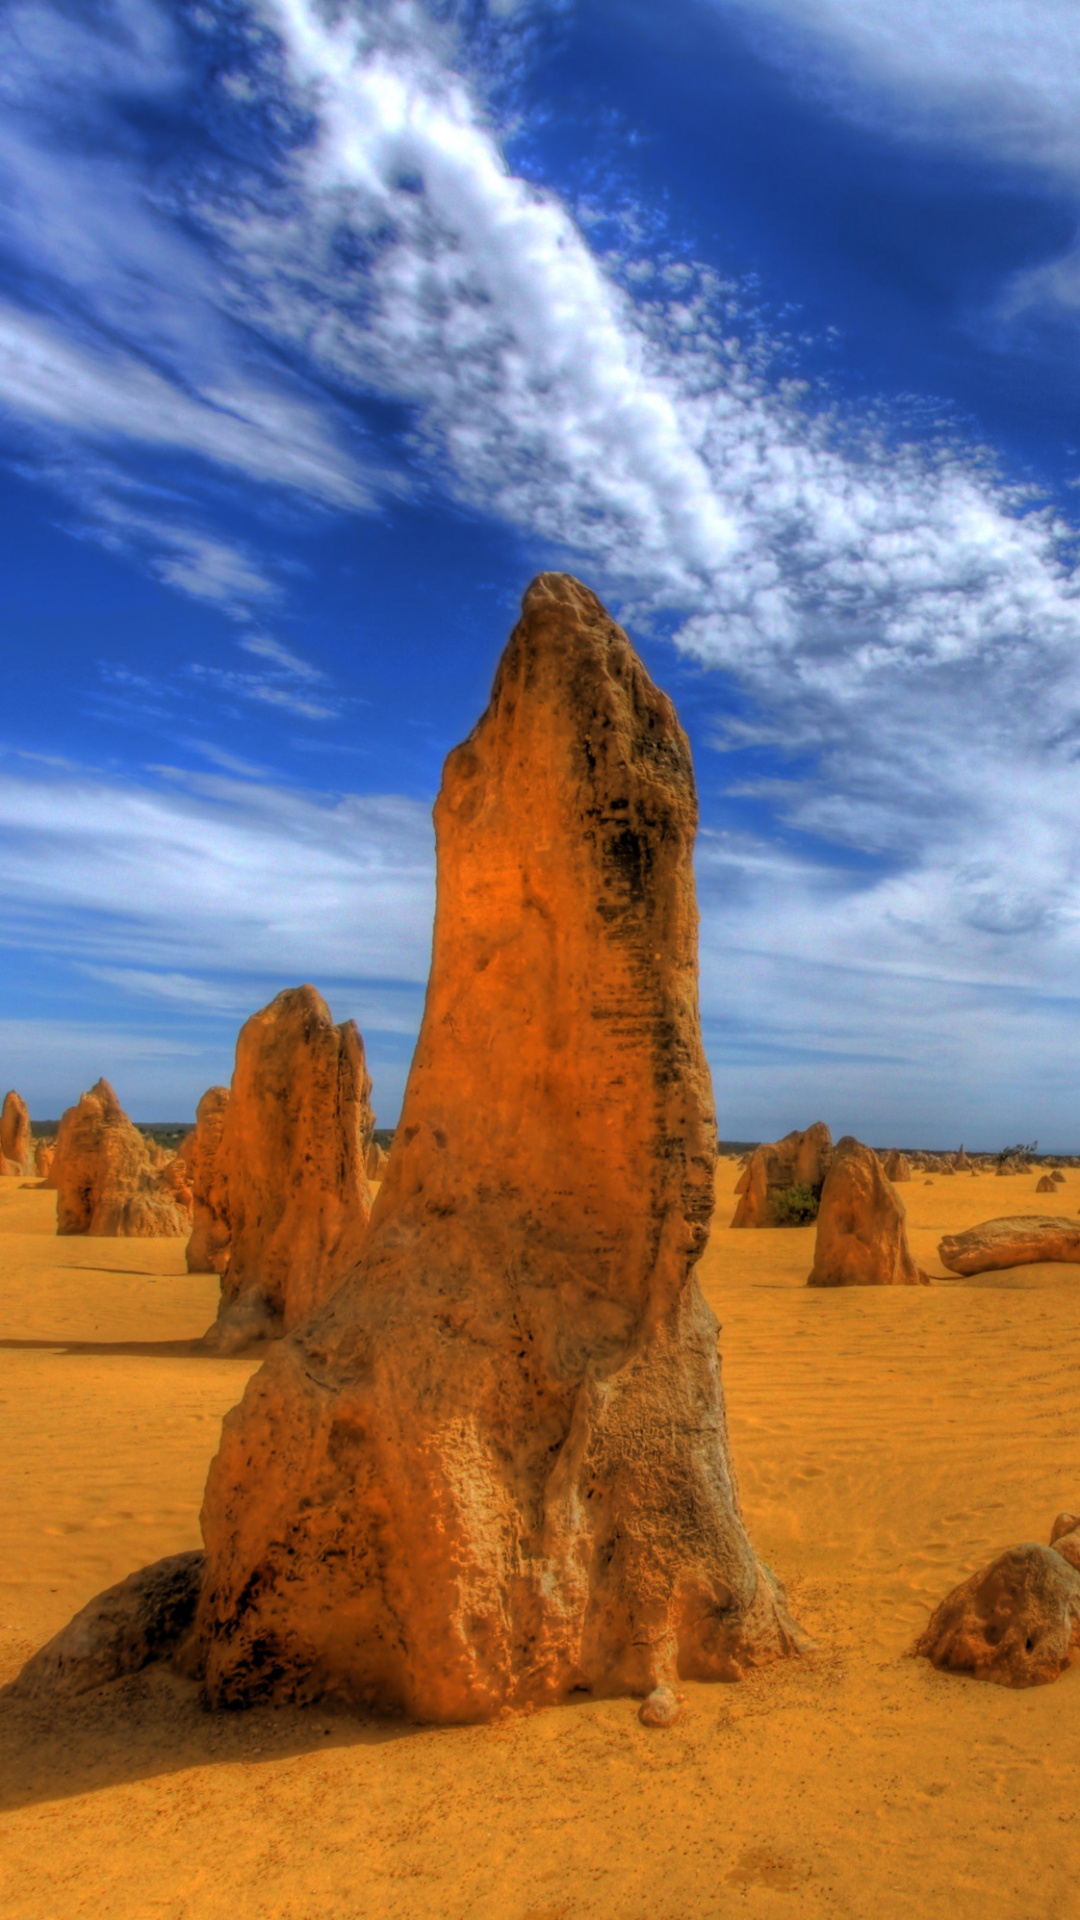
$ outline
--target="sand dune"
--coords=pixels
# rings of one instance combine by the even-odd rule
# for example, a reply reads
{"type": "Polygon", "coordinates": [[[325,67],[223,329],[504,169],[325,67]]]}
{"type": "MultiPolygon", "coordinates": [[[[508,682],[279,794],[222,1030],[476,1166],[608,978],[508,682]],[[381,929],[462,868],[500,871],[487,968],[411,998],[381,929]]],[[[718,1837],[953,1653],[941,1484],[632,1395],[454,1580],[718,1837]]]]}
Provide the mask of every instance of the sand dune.
{"type": "MultiPolygon", "coordinates": [[[[627,1700],[553,1709],[483,1728],[437,1730],[361,1722],[325,1709],[205,1716],[184,1684],[155,1672],[50,1713],[0,1701],[0,1911],[12,1920],[155,1915],[171,1920],[327,1920],[356,1915],[455,1920],[712,1920],[712,1916],[1072,1916],[1080,1861],[1080,1673],[1023,1694],[940,1674],[903,1654],[933,1603],[1001,1545],[1046,1537],[1055,1512],[1080,1505],[1080,1266],[1037,1266],[961,1280],[936,1260],[937,1238],[1002,1212],[1039,1211],[1033,1175],[914,1181],[904,1189],[913,1255],[935,1280],[929,1289],[807,1290],[814,1230],[715,1231],[701,1273],[721,1322],[732,1442],[753,1543],[781,1575],[818,1651],[735,1686],[687,1686],[687,1713],[672,1731],[646,1732],[627,1700]]],[[[207,1358],[188,1349],[216,1311],[217,1278],[185,1274],[182,1241],[56,1240],[53,1196],[0,1179],[0,1679],[101,1587],[157,1556],[198,1544],[197,1506],[220,1422],[255,1362],[207,1358]]],[[[721,1163],[719,1219],[730,1219],[736,1168],[721,1163]]],[[[1062,1214],[1080,1207],[1080,1171],[1059,1190],[1062,1214]]]]}

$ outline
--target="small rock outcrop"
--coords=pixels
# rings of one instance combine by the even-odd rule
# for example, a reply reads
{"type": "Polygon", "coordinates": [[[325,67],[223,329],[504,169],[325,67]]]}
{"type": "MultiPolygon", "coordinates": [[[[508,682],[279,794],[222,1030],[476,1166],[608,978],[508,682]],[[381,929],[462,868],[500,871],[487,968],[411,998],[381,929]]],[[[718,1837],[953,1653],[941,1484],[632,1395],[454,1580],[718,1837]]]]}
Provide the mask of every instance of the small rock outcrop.
{"type": "Polygon", "coordinates": [[[366,1164],[366,1171],[368,1179],[372,1181],[381,1181],[384,1177],[388,1159],[388,1155],[385,1149],[378,1143],[373,1140],[368,1150],[366,1164]]]}
{"type": "Polygon", "coordinates": [[[885,1156],[883,1169],[887,1178],[894,1184],[912,1180],[912,1169],[908,1158],[902,1151],[893,1150],[885,1156]]]}
{"type": "Polygon", "coordinates": [[[1022,1215],[996,1218],[940,1240],[938,1251],[942,1264],[954,1272],[965,1275],[1043,1262],[1080,1263],[1080,1222],[1068,1218],[1042,1215],[1022,1215]]]}
{"type": "Polygon", "coordinates": [[[804,1131],[793,1131],[778,1142],[763,1144],[752,1152],[735,1189],[739,1201],[731,1224],[732,1228],[760,1228],[789,1223],[781,1196],[798,1188],[817,1201],[832,1155],[831,1134],[826,1124],[820,1121],[804,1131]]]}
{"type": "Polygon", "coordinates": [[[0,1171],[23,1176],[31,1174],[33,1155],[30,1118],[26,1103],[16,1091],[10,1090],[5,1095],[0,1113],[0,1164],[0,1171]]]}
{"type": "Polygon", "coordinates": [[[3,1692],[10,1697],[27,1700],[79,1694],[141,1669],[171,1654],[194,1620],[205,1556],[197,1550],[170,1556],[144,1568],[98,1595],[28,1661],[3,1692]]]}
{"type": "Polygon", "coordinates": [[[940,1604],[910,1652],[928,1658],[936,1666],[1011,1687],[1025,1687],[1055,1681],[1080,1652],[1080,1522],[1074,1513],[1059,1515],[1052,1529],[1050,1546],[1024,1544],[1005,1550],[986,1567],[959,1585],[940,1604]]]}
{"type": "Polygon", "coordinates": [[[1047,1174],[1041,1177],[1037,1183],[1036,1188],[1036,1192],[1045,1193],[1052,1193],[1056,1191],[1056,1184],[1054,1179],[1051,1175],[1047,1174]]]}
{"type": "Polygon", "coordinates": [[[530,587],[482,720],[448,760],[436,809],[438,882],[431,979],[400,1123],[359,1266],[323,1309],[274,1349],[225,1424],[202,1507],[208,1569],[186,1664],[213,1705],[334,1695],[433,1722],[470,1721],[592,1689],[647,1695],[681,1677],[728,1678],[797,1644],[774,1579],[757,1560],[741,1521],[729,1455],[714,1320],[694,1277],[712,1216],[716,1136],[712,1091],[700,1035],[692,854],[697,808],[689,749],[674,712],[594,595],[566,575],[544,575],[530,587]]]}
{"type": "Polygon", "coordinates": [[[221,1275],[227,1265],[230,1241],[226,1172],[221,1152],[222,1135],[230,1094],[227,1087],[213,1086],[204,1093],[196,1107],[196,1125],[182,1143],[178,1156],[185,1159],[192,1190],[192,1231],[186,1250],[186,1263],[189,1272],[214,1272],[221,1275]]]}
{"type": "Polygon", "coordinates": [[[34,1172],[38,1178],[48,1183],[55,1152],[55,1140],[42,1138],[35,1142],[34,1151],[34,1172]]]}
{"type": "Polygon", "coordinates": [[[1051,1182],[1056,1185],[1065,1183],[1065,1174],[1059,1169],[1055,1168],[1051,1174],[1051,1182]]]}
{"type": "Polygon", "coordinates": [[[354,1021],[336,1025],[325,1002],[312,985],[288,989],[247,1021],[239,1034],[230,1096],[223,1108],[213,1177],[224,1181],[223,1212],[229,1233],[219,1314],[205,1341],[212,1350],[232,1354],[262,1339],[281,1337],[326,1301],[358,1260],[367,1231],[372,1199],[364,1167],[374,1125],[363,1045],[354,1021]]]}
{"type": "Polygon", "coordinates": [[[61,1117],[49,1182],[58,1192],[57,1231],[61,1236],[82,1234],[117,1237],[174,1237],[187,1234],[191,1217],[179,1203],[150,1152],[148,1142],[123,1111],[111,1086],[103,1078],[61,1117]]]}
{"type": "Polygon", "coordinates": [[[807,1285],[818,1287],[857,1285],[927,1285],[928,1277],[914,1263],[907,1241],[905,1210],[873,1150],[847,1135],[838,1142],[823,1187],[817,1222],[814,1263],[807,1285]]]}

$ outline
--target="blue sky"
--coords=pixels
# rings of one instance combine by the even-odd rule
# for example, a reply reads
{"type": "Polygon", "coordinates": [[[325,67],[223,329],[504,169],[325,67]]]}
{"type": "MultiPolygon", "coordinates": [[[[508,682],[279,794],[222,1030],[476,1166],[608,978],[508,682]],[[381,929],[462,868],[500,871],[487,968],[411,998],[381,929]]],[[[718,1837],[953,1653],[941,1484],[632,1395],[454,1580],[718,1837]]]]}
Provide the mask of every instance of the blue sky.
{"type": "Polygon", "coordinates": [[[0,13],[0,489],[5,555],[0,770],[0,1077],[51,1116],[104,1071],[138,1118],[185,1117],[205,1084],[228,1077],[238,1022],[282,986],[310,978],[366,1035],[380,1120],[394,1122],[422,1003],[434,887],[429,812],[444,754],[477,718],[524,585],[541,566],[569,566],[604,595],[681,709],[699,769],[703,1011],[723,1135],[765,1138],[820,1117],[879,1143],[1080,1146],[1080,840],[1076,762],[1080,733],[1080,20],[1061,0],[546,0],[359,4],[10,0],[0,13]]]}

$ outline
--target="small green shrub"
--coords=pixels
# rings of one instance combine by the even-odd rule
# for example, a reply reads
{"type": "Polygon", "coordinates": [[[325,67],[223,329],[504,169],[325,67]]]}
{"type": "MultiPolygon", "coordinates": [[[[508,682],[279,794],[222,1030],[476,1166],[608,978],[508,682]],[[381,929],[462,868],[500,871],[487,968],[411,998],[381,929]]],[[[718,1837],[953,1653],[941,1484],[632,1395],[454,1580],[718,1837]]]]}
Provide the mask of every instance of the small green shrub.
{"type": "Polygon", "coordinates": [[[803,1184],[795,1184],[786,1188],[775,1190],[769,1197],[769,1213],[771,1224],[778,1226],[801,1226],[813,1222],[818,1215],[820,1195],[810,1186],[803,1184]]]}

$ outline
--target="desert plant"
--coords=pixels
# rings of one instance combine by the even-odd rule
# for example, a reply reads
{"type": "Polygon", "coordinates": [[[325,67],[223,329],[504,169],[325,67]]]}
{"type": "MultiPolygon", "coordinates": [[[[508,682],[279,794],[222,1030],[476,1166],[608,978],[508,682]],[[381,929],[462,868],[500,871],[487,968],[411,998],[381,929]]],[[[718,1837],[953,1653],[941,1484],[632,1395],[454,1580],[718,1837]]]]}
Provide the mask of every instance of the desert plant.
{"type": "Polygon", "coordinates": [[[770,1223],[776,1226],[799,1226],[811,1223],[817,1217],[821,1193],[808,1185],[800,1183],[772,1191],[768,1200],[770,1223]]]}

